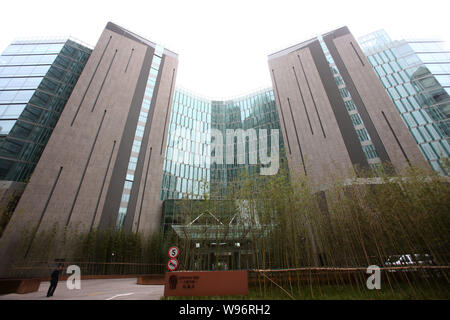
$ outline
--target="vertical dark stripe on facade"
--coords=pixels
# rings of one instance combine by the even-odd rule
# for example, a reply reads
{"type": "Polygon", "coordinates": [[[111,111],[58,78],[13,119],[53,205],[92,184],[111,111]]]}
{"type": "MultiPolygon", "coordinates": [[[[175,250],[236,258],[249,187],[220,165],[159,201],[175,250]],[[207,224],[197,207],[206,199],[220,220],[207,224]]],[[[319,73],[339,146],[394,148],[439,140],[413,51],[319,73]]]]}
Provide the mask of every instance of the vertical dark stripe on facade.
{"type": "Polygon", "coordinates": [[[92,112],[93,112],[100,95],[100,94],[102,90],[107,77],[109,73],[115,58],[118,51],[117,49],[116,49],[110,63],[106,72],[103,80],[101,84],[100,88],[98,92],[92,108],[91,111],[92,112]]]}
{"type": "Polygon", "coordinates": [[[107,165],[105,173],[103,178],[101,187],[99,191],[98,199],[97,200],[96,205],[90,227],[90,230],[92,230],[94,224],[98,209],[101,197],[103,193],[104,186],[106,179],[110,166],[116,143],[116,140],[114,140],[112,148],[109,159],[107,165]]]}
{"type": "MultiPolygon", "coordinates": [[[[330,34],[323,36],[323,40],[327,46],[329,51],[333,58],[350,94],[357,107],[359,113],[370,136],[373,144],[382,162],[390,162],[390,159],[366,108],[358,91],[335,45],[333,39],[337,37],[349,34],[348,28],[342,28],[330,34]]],[[[377,78],[376,81],[380,81],[377,78]]]]}
{"type": "MultiPolygon", "coordinates": [[[[321,213],[329,218],[329,212],[327,200],[325,191],[320,191],[315,194],[318,206],[321,213]]],[[[332,224],[333,223],[329,224],[332,225],[332,224]]]]}
{"type": "Polygon", "coordinates": [[[149,112],[145,128],[138,159],[134,176],[134,179],[132,187],[128,204],[127,212],[124,221],[123,226],[123,230],[128,232],[132,232],[132,225],[134,220],[138,197],[142,178],[145,159],[146,151],[149,146],[150,134],[154,115],[156,106],[156,102],[159,91],[163,71],[165,63],[165,55],[163,55],[159,68],[159,71],[156,80],[149,112]]]}
{"type": "Polygon", "coordinates": [[[93,73],[90,79],[87,87],[78,106],[74,116],[71,123],[71,126],[73,126],[75,120],[78,114],[82,104],[93,80],[95,76],[100,64],[102,61],[104,55],[109,45],[112,38],[112,36],[111,35],[107,43],[107,44],[104,49],[99,60],[93,73]]]}
{"type": "Polygon", "coordinates": [[[280,101],[279,95],[277,83],[274,72],[273,68],[272,70],[272,73],[274,81],[276,92],[277,98],[279,102],[279,107],[281,114],[282,117],[285,134],[285,136],[288,146],[289,152],[291,155],[291,150],[289,140],[287,133],[286,125],[284,115],[282,108],[281,99],[280,101]]]}
{"type": "Polygon", "coordinates": [[[170,87],[168,103],[167,105],[165,119],[164,125],[163,134],[162,138],[161,143],[160,155],[162,155],[163,144],[165,136],[166,129],[168,117],[168,114],[170,109],[171,95],[173,87],[173,83],[174,79],[175,68],[174,67],[172,74],[171,83],[170,87]]]}
{"type": "Polygon", "coordinates": [[[407,161],[409,166],[411,166],[411,163],[409,159],[406,154],[406,153],[399,140],[393,129],[384,112],[383,111],[381,112],[385,120],[389,127],[389,128],[393,135],[404,156],[407,161]]]}
{"type": "Polygon", "coordinates": [[[326,136],[322,123],[317,107],[315,100],[313,96],[311,88],[307,77],[301,60],[299,55],[297,55],[299,62],[308,87],[310,95],[312,99],[315,110],[319,121],[324,138],[326,138],[326,136]]]}
{"type": "Polygon", "coordinates": [[[146,193],[146,187],[148,175],[148,171],[149,171],[152,153],[152,148],[150,148],[149,153],[149,158],[145,177],[143,190],[141,200],[139,211],[137,224],[136,231],[137,232],[139,231],[140,221],[143,203],[144,198],[146,193]]]}
{"type": "Polygon", "coordinates": [[[320,45],[319,41],[314,41],[308,46],[309,48],[326,93],[332,109],[344,143],[350,159],[353,165],[362,168],[369,168],[368,162],[364,154],[359,140],[350,117],[344,103],[328,63],[320,45]]]}
{"type": "MultiPolygon", "coordinates": [[[[120,205],[127,169],[137,125],[140,111],[145,92],[147,81],[149,75],[152,58],[154,51],[153,47],[147,46],[146,51],[139,75],[136,87],[130,106],[121,140],[118,147],[117,156],[114,163],[108,188],[106,193],[105,202],[101,214],[99,226],[100,229],[107,229],[113,227],[115,223],[120,205]]],[[[142,150],[146,147],[143,141],[141,146],[142,150]]],[[[154,94],[156,96],[156,87],[154,94]]],[[[138,172],[134,175],[137,177],[138,172]]]]}
{"type": "Polygon", "coordinates": [[[357,51],[353,43],[354,42],[350,42],[351,45],[355,53],[359,59],[362,65],[363,67],[364,65],[364,63],[361,57],[357,51]]]}
{"type": "Polygon", "coordinates": [[[294,65],[292,68],[295,76],[297,85],[299,90],[302,101],[305,111],[310,128],[312,136],[314,134],[310,120],[306,105],[303,94],[302,93],[299,83],[297,75],[295,69],[294,65]]]}
{"type": "Polygon", "coordinates": [[[50,192],[43,209],[42,211],[39,219],[37,225],[34,230],[26,251],[24,257],[26,258],[30,250],[35,237],[39,229],[40,225],[42,221],[52,196],[63,169],[63,167],[60,167],[56,178],[53,184],[50,192]]]}
{"type": "Polygon", "coordinates": [[[128,61],[126,67],[124,71],[124,73],[126,73],[130,62],[134,52],[134,48],[132,48],[128,61]]]}
{"type": "Polygon", "coordinates": [[[304,159],[302,150],[298,134],[296,125],[291,106],[289,96],[287,99],[291,116],[293,123],[295,132],[298,145],[301,157],[303,167],[305,175],[307,175],[304,159]]]}
{"type": "Polygon", "coordinates": [[[97,131],[89,153],[88,158],[84,167],[81,179],[80,180],[71,208],[66,222],[66,226],[69,224],[71,216],[73,212],[74,207],[78,197],[81,186],[84,180],[85,175],[90,162],[91,157],[97,141],[107,110],[104,110],[104,112],[97,131]]]}

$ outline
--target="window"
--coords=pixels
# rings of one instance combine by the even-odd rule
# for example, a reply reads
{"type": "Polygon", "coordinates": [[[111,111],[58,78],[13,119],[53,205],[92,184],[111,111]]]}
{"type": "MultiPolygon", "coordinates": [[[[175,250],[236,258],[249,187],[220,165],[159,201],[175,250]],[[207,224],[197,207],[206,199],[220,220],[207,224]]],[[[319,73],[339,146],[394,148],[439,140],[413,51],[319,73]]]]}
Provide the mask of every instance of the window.
{"type": "Polygon", "coordinates": [[[426,128],[430,133],[433,137],[433,139],[438,140],[442,138],[442,137],[436,129],[434,125],[435,124],[430,124],[426,126],[426,128]]]}
{"type": "Polygon", "coordinates": [[[401,114],[402,113],[407,111],[403,104],[402,104],[401,100],[395,100],[394,103],[401,114]]]}
{"type": "Polygon", "coordinates": [[[384,87],[387,88],[391,86],[391,85],[388,80],[384,77],[382,77],[381,80],[383,84],[384,87]]]}
{"type": "Polygon", "coordinates": [[[372,145],[366,145],[368,146],[363,146],[363,151],[367,159],[371,159],[379,157],[376,151],[374,146],[372,145]]]}
{"type": "Polygon", "coordinates": [[[341,76],[337,76],[336,78],[335,76],[335,81],[338,86],[343,85],[344,85],[344,82],[341,76]]]}
{"type": "Polygon", "coordinates": [[[395,62],[390,62],[389,64],[392,69],[396,72],[399,72],[401,69],[399,65],[395,62]]]}
{"type": "Polygon", "coordinates": [[[124,185],[124,189],[128,189],[131,190],[132,186],[132,182],[130,181],[125,181],[124,185]]]}
{"type": "Polygon", "coordinates": [[[420,135],[420,131],[417,128],[413,128],[412,127],[411,132],[417,143],[421,143],[425,142],[425,141],[421,134],[420,135]]]}
{"type": "Polygon", "coordinates": [[[153,68],[150,69],[150,74],[156,77],[158,74],[158,70],[153,68]]]}
{"type": "Polygon", "coordinates": [[[378,54],[375,54],[374,57],[379,65],[383,64],[383,62],[381,58],[378,54]]]}
{"type": "Polygon", "coordinates": [[[450,86],[450,75],[436,75],[435,78],[437,79],[441,86],[450,86]]]}
{"type": "Polygon", "coordinates": [[[4,135],[9,133],[16,122],[15,120],[1,120],[0,123],[0,134],[2,134],[4,135]]]}
{"type": "Polygon", "coordinates": [[[339,90],[342,97],[343,98],[349,97],[350,95],[347,89],[346,88],[343,88],[339,89],[339,90]]]}
{"type": "Polygon", "coordinates": [[[435,121],[443,120],[444,119],[448,116],[450,115],[450,109],[445,110],[450,106],[444,104],[444,105],[435,106],[430,108],[425,109],[425,110],[431,118],[435,121]]]}
{"type": "Polygon", "coordinates": [[[380,66],[375,66],[374,68],[377,73],[379,77],[385,76],[386,74],[386,73],[382,67],[380,66]]]}
{"type": "Polygon", "coordinates": [[[348,111],[356,110],[356,106],[352,100],[348,100],[350,101],[344,101],[344,103],[348,111]]]}
{"type": "Polygon", "coordinates": [[[364,141],[369,141],[370,139],[370,138],[366,129],[364,128],[356,130],[357,135],[359,139],[361,142],[364,141]]]}
{"type": "Polygon", "coordinates": [[[396,88],[388,88],[388,92],[393,100],[401,98],[400,97],[398,93],[395,89],[396,88]]]}
{"type": "Polygon", "coordinates": [[[139,125],[138,124],[136,131],[136,136],[141,137],[143,137],[145,128],[143,126],[139,125]]]}
{"type": "Polygon", "coordinates": [[[334,75],[340,74],[339,73],[338,69],[334,66],[331,66],[331,70],[334,75]]]}
{"type": "Polygon", "coordinates": [[[156,67],[158,67],[159,66],[161,62],[161,58],[155,55],[153,57],[152,65],[156,67]]]}
{"type": "Polygon", "coordinates": [[[423,125],[427,123],[427,122],[420,112],[421,111],[415,111],[411,113],[414,118],[418,124],[419,125],[423,125]]]}
{"type": "Polygon", "coordinates": [[[6,119],[17,118],[21,115],[25,107],[25,104],[21,104],[17,105],[0,105],[0,118],[6,119]]]}
{"type": "Polygon", "coordinates": [[[393,77],[395,80],[397,84],[401,84],[405,82],[403,80],[398,73],[394,73],[393,76],[393,77]]]}
{"type": "Polygon", "coordinates": [[[417,124],[414,119],[411,115],[410,113],[406,113],[402,114],[402,116],[404,120],[409,127],[416,126],[417,124]]]}
{"type": "Polygon", "coordinates": [[[373,66],[377,65],[377,62],[373,56],[369,56],[368,58],[370,63],[371,63],[372,67],[373,66]]]}
{"type": "Polygon", "coordinates": [[[17,91],[0,91],[0,102],[12,102],[17,93],[17,91]]]}
{"type": "Polygon", "coordinates": [[[450,63],[443,63],[441,64],[427,64],[426,66],[429,70],[430,72],[434,74],[445,73],[450,73],[450,63]]]}
{"type": "Polygon", "coordinates": [[[145,91],[145,95],[146,95],[150,97],[152,97],[153,93],[153,88],[149,87],[147,87],[145,91]]]}
{"type": "Polygon", "coordinates": [[[416,55],[424,62],[450,62],[450,53],[443,52],[440,52],[436,53],[420,53],[416,55]]]}
{"type": "Polygon", "coordinates": [[[350,115],[351,120],[354,126],[361,125],[363,123],[361,118],[359,114],[355,113],[357,114],[354,114],[350,115]]]}
{"type": "Polygon", "coordinates": [[[433,139],[428,130],[424,127],[418,127],[418,129],[422,136],[424,137],[425,141],[429,141],[433,140],[433,139]]]}
{"type": "Polygon", "coordinates": [[[17,94],[14,99],[15,102],[28,102],[34,93],[36,91],[32,90],[19,90],[21,91],[17,91],[17,94]]]}
{"type": "Polygon", "coordinates": [[[384,64],[383,66],[383,70],[384,69],[386,73],[389,73],[387,74],[393,73],[393,71],[391,67],[390,68],[389,64],[384,64]]]}
{"type": "Polygon", "coordinates": [[[42,77],[33,77],[29,78],[26,78],[26,80],[23,85],[23,88],[29,88],[36,89],[39,85],[43,79],[42,77]]]}
{"type": "Polygon", "coordinates": [[[408,93],[402,85],[400,85],[396,87],[397,90],[403,98],[408,96],[408,93]]]}
{"type": "Polygon", "coordinates": [[[428,144],[426,143],[424,144],[420,144],[422,151],[425,155],[428,160],[434,160],[438,158],[432,147],[428,144]]]}
{"type": "Polygon", "coordinates": [[[123,194],[122,197],[121,201],[126,203],[129,202],[130,194],[123,194]]]}

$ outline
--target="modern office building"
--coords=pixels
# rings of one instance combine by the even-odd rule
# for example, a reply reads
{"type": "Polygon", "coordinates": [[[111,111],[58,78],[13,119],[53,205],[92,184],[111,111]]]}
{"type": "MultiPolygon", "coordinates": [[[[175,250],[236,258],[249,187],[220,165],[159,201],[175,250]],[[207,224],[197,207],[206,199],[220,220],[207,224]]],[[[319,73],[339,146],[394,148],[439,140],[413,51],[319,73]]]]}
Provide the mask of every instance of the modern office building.
{"type": "Polygon", "coordinates": [[[401,171],[410,164],[424,168],[428,167],[418,148],[358,44],[346,26],[272,54],[269,58],[269,65],[284,137],[287,145],[287,157],[290,169],[308,175],[316,185],[323,185],[332,182],[335,177],[349,177],[355,168],[362,169],[376,168],[380,163],[390,163],[396,171],[401,171]]]}
{"type": "MultiPolygon", "coordinates": [[[[226,145],[226,129],[238,130],[259,129],[266,129],[270,133],[272,129],[280,130],[278,115],[272,89],[267,88],[244,96],[222,101],[208,99],[199,97],[182,89],[176,89],[174,99],[168,134],[169,138],[166,152],[161,197],[163,199],[200,198],[205,191],[211,192],[212,196],[220,199],[228,182],[237,180],[243,171],[251,175],[259,173],[261,163],[251,164],[249,160],[249,144],[256,141],[248,141],[244,150],[245,164],[238,164],[237,159],[239,152],[234,153],[233,164],[224,164],[211,163],[211,129],[217,129],[223,133],[224,142],[226,145]]],[[[280,149],[283,149],[283,141],[281,136],[279,140],[280,149]]],[[[225,144],[224,151],[224,158],[226,158],[227,148],[225,144]]],[[[257,141],[258,136],[253,137],[257,141]]]]}
{"type": "MultiPolygon", "coordinates": [[[[250,159],[252,150],[248,147],[253,143],[257,144],[260,133],[259,129],[267,130],[267,150],[271,150],[272,140],[269,135],[275,130],[280,131],[280,124],[272,88],[267,88],[243,96],[221,101],[200,97],[182,89],[176,89],[172,109],[161,189],[161,199],[165,201],[165,208],[171,207],[174,199],[202,199],[204,194],[208,193],[210,199],[219,200],[223,199],[229,185],[234,182],[238,182],[245,177],[254,177],[260,174],[262,162],[251,163],[250,159]],[[220,131],[224,140],[223,157],[227,158],[227,152],[233,152],[233,163],[211,163],[211,129],[216,129],[220,131]],[[239,150],[237,147],[238,139],[226,140],[226,129],[240,130],[254,130],[255,136],[249,136],[249,140],[245,142],[245,148],[239,150]],[[241,151],[245,160],[243,164],[237,161],[241,151]],[[233,149],[229,149],[227,145],[232,145],[233,149]]],[[[163,211],[163,226],[165,230],[170,229],[170,224],[186,222],[183,218],[176,215],[171,209],[163,211]]],[[[285,157],[284,152],[284,144],[282,136],[278,135],[278,141],[281,163],[285,157]]]]}
{"type": "MultiPolygon", "coordinates": [[[[15,41],[7,47],[0,57],[0,188],[2,196],[7,200],[13,190],[21,191],[31,175],[75,85],[92,51],[89,47],[76,40],[69,38],[51,38],[47,39],[27,39],[15,41]]],[[[4,206],[8,201],[0,201],[4,206]]]]}
{"type": "Polygon", "coordinates": [[[222,100],[216,100],[199,96],[182,89],[175,89],[161,188],[161,198],[163,202],[161,226],[164,233],[174,232],[180,240],[196,248],[196,258],[193,266],[206,269],[243,267],[251,254],[251,244],[257,230],[250,231],[245,221],[241,202],[228,200],[227,195],[236,185],[241,186],[245,180],[253,182],[260,176],[262,166],[267,167],[260,161],[250,162],[251,157],[257,158],[259,148],[263,148],[264,152],[271,150],[272,144],[276,141],[281,162],[276,169],[276,174],[283,174],[281,167],[284,163],[283,137],[279,135],[273,139],[268,136],[275,132],[279,132],[280,124],[272,88],[267,88],[238,97],[222,100]],[[214,148],[212,142],[212,130],[217,130],[223,140],[222,155],[225,160],[231,151],[230,162],[217,163],[213,161],[214,148]],[[227,130],[232,130],[234,134],[240,130],[248,135],[248,141],[227,138],[227,130]],[[267,134],[267,143],[261,143],[261,130],[267,134]],[[217,240],[219,236],[220,242],[221,254],[217,253],[217,240]],[[257,151],[250,148],[251,144],[258,145],[257,151]],[[238,148],[241,143],[245,148],[238,148]],[[204,201],[205,198],[214,201],[204,201]],[[239,158],[245,160],[240,163],[239,158]]]}
{"type": "MultiPolygon", "coordinates": [[[[2,257],[12,253],[19,236],[16,230],[33,229],[33,235],[55,227],[84,231],[115,228],[130,232],[140,232],[146,235],[174,224],[187,222],[169,207],[176,201],[187,199],[199,202],[205,192],[214,200],[221,200],[230,184],[240,181],[243,172],[251,177],[266,172],[268,162],[261,161],[262,156],[278,154],[279,163],[276,169],[288,164],[290,175],[307,175],[320,191],[336,177],[351,177],[356,166],[365,169],[376,168],[381,163],[389,161],[398,172],[410,165],[428,167],[416,144],[354,38],[345,27],[270,55],[269,64],[273,87],[235,98],[220,100],[204,98],[175,87],[178,60],[177,54],[112,23],[108,23],[78,80],[2,239],[2,257]],[[215,142],[220,135],[223,143],[220,149],[215,142]],[[216,162],[220,155],[226,162],[216,162]],[[260,142],[265,133],[266,141],[260,142]],[[163,202],[167,209],[163,214],[163,202]]],[[[31,240],[25,255],[34,249],[31,240]]]]}
{"type": "MultiPolygon", "coordinates": [[[[108,23],[90,56],[46,147],[2,238],[3,243],[2,254],[12,250],[18,238],[17,230],[33,230],[34,234],[57,226],[61,230],[65,228],[87,231],[94,227],[111,228],[121,224],[125,230],[152,232],[159,229],[160,209],[162,205],[160,189],[165,148],[177,67],[177,55],[112,23],[108,23]]],[[[33,250],[31,241],[27,253],[33,250]]]]}
{"type": "Polygon", "coordinates": [[[440,161],[444,158],[449,158],[450,152],[450,48],[445,48],[443,41],[435,40],[405,40],[393,41],[383,29],[362,37],[358,40],[364,52],[394,104],[398,112],[409,129],[424,156],[433,169],[441,174],[448,175],[440,161]]]}

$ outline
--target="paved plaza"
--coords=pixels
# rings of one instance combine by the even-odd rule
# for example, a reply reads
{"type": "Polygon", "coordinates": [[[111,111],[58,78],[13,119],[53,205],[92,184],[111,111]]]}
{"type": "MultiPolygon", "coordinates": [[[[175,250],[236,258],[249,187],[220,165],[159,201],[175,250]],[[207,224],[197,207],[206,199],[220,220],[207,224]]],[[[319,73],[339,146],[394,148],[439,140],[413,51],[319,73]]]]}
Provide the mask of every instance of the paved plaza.
{"type": "Polygon", "coordinates": [[[81,289],[68,290],[65,280],[60,280],[56,289],[53,297],[47,298],[46,294],[50,285],[50,281],[43,281],[40,286],[37,292],[25,294],[14,294],[0,295],[0,300],[159,300],[164,292],[164,285],[137,285],[137,278],[126,278],[122,279],[107,279],[81,280],[81,289]]]}

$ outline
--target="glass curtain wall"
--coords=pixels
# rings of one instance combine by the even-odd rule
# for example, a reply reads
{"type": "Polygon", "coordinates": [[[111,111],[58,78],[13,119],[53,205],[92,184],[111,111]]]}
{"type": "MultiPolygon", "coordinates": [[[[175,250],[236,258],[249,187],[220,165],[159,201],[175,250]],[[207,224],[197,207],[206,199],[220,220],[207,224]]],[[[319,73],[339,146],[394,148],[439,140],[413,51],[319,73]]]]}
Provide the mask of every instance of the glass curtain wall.
{"type": "MultiPolygon", "coordinates": [[[[234,99],[224,100],[213,100],[200,97],[181,89],[175,89],[163,173],[161,193],[161,200],[170,200],[164,202],[162,225],[164,230],[170,229],[173,224],[186,223],[184,210],[175,209],[174,205],[183,199],[194,200],[185,203],[185,205],[201,207],[202,200],[206,195],[218,205],[217,212],[235,212],[235,209],[229,209],[237,204],[224,201],[228,186],[233,182],[239,183],[243,178],[254,179],[260,172],[260,163],[250,164],[250,158],[249,145],[253,142],[248,138],[244,152],[245,164],[238,164],[237,140],[233,140],[234,156],[234,164],[227,164],[225,160],[227,151],[226,134],[226,129],[254,129],[259,137],[259,129],[267,129],[267,151],[271,148],[270,134],[272,129],[281,130],[273,90],[269,88],[234,99]],[[224,164],[211,163],[211,129],[217,129],[222,133],[224,145],[223,152],[224,164]]],[[[280,133],[279,138],[280,160],[280,168],[286,164],[282,137],[280,133]]]]}
{"type": "Polygon", "coordinates": [[[450,52],[444,42],[436,40],[411,40],[391,41],[385,32],[381,30],[363,37],[359,39],[360,45],[397,109],[419,146],[422,153],[434,170],[444,175],[449,174],[442,165],[442,159],[449,157],[450,150],[450,52]]]}
{"type": "MultiPolygon", "coordinates": [[[[199,97],[180,89],[176,89],[173,102],[164,167],[161,194],[161,199],[201,199],[205,193],[216,199],[222,199],[228,183],[240,178],[244,172],[251,176],[259,173],[259,164],[249,164],[249,147],[250,141],[246,141],[245,156],[245,164],[237,164],[238,153],[234,152],[235,164],[226,164],[226,146],[224,146],[224,164],[211,163],[211,142],[210,129],[216,129],[222,132],[224,143],[226,143],[226,129],[255,129],[258,134],[258,129],[268,129],[268,147],[270,151],[270,135],[271,129],[281,129],[272,89],[266,89],[239,98],[221,101],[207,99],[199,97]]],[[[282,157],[283,141],[280,133],[280,153],[282,157]]]]}
{"type": "Polygon", "coordinates": [[[0,56],[0,180],[19,181],[23,182],[28,180],[33,171],[71,93],[90,55],[92,50],[72,40],[66,39],[40,40],[26,40],[13,42],[0,56]]]}

